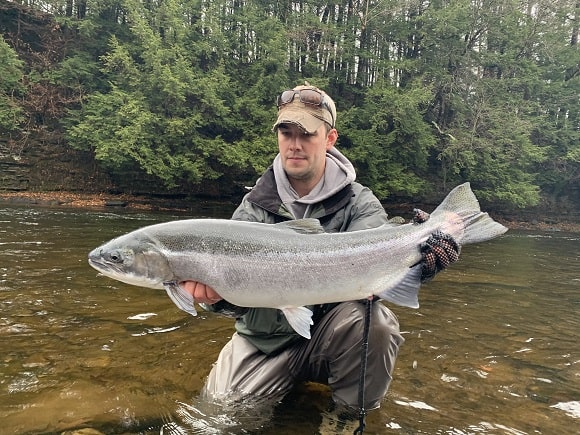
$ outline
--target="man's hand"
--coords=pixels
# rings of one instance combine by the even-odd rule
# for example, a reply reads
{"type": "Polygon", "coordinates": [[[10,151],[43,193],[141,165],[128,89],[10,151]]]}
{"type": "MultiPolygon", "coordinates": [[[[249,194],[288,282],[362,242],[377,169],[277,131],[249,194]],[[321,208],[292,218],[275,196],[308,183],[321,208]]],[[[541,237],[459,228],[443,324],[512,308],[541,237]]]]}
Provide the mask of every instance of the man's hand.
{"type": "Polygon", "coordinates": [[[421,282],[430,281],[436,274],[458,260],[460,248],[451,235],[437,231],[430,236],[425,243],[421,245],[420,249],[423,256],[421,282]]]}
{"type": "Polygon", "coordinates": [[[194,281],[184,281],[179,283],[179,286],[186,292],[192,296],[195,302],[201,305],[203,309],[221,314],[228,317],[237,318],[247,313],[250,308],[244,307],[239,307],[230,303],[222,298],[213,288],[202,283],[194,281]]]}
{"type": "Polygon", "coordinates": [[[179,283],[179,285],[183,290],[191,295],[196,303],[202,303],[210,305],[214,304],[218,302],[223,299],[219,294],[214,291],[211,287],[199,282],[193,281],[184,281],[179,283]]]}

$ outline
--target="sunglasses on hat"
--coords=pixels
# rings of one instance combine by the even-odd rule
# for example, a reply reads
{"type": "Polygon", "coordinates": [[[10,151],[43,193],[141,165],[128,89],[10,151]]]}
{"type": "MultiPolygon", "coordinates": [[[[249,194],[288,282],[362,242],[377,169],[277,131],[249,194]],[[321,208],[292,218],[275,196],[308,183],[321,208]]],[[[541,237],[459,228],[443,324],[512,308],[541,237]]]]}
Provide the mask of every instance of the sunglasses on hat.
{"type": "Polygon", "coordinates": [[[291,103],[297,94],[299,97],[299,101],[304,104],[325,108],[329,113],[331,115],[332,123],[331,127],[333,127],[335,120],[331,108],[325,100],[325,96],[319,91],[315,89],[302,89],[296,90],[293,89],[284,91],[278,98],[276,102],[278,109],[287,104],[291,103]]]}

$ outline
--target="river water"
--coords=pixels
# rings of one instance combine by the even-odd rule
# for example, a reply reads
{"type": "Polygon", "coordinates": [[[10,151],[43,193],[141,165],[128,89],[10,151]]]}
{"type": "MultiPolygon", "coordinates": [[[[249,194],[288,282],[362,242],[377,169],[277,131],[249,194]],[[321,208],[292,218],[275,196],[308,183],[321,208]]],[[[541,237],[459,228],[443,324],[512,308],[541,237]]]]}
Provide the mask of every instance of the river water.
{"type": "MultiPolygon", "coordinates": [[[[224,409],[211,414],[196,397],[213,362],[233,331],[233,320],[206,313],[194,318],[177,309],[163,291],[132,287],[98,275],[86,262],[87,252],[113,237],[148,224],[190,217],[227,217],[232,210],[204,208],[190,215],[56,208],[0,207],[0,433],[15,434],[59,433],[89,427],[107,434],[200,433],[256,433],[241,419],[237,427],[224,409]]],[[[421,307],[417,310],[394,307],[406,339],[399,356],[389,394],[379,410],[368,413],[366,434],[579,434],[580,420],[580,233],[513,231],[493,241],[464,247],[460,261],[421,289],[421,307]]],[[[327,389],[313,384],[298,387],[276,409],[261,434],[317,434],[321,411],[329,397],[327,389]]]]}

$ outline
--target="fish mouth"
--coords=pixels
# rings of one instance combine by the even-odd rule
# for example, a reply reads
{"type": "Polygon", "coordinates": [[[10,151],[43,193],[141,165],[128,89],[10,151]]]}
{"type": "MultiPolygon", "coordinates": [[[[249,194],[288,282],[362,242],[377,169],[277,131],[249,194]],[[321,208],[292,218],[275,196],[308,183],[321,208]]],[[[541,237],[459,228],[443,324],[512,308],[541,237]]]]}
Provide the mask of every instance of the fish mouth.
{"type": "Polygon", "coordinates": [[[93,250],[88,254],[88,261],[90,265],[94,267],[99,265],[106,266],[102,258],[102,251],[98,248],[93,250]]]}
{"type": "Polygon", "coordinates": [[[124,274],[119,268],[115,266],[100,259],[88,257],[88,261],[89,265],[104,275],[118,279],[119,276],[123,276],[124,274]]]}
{"type": "Polygon", "coordinates": [[[125,272],[116,264],[106,260],[103,256],[103,251],[98,248],[91,251],[88,255],[88,261],[89,265],[97,270],[102,273],[108,276],[114,275],[114,277],[119,276],[125,275],[125,272]]]}
{"type": "Polygon", "coordinates": [[[127,274],[119,267],[115,264],[110,263],[103,258],[102,253],[99,249],[94,249],[96,250],[90,252],[88,256],[88,261],[89,265],[95,269],[103,275],[119,280],[127,274]]]}
{"type": "Polygon", "coordinates": [[[158,279],[153,279],[133,274],[121,269],[121,268],[104,260],[99,256],[93,256],[89,255],[88,261],[89,265],[98,271],[100,275],[122,282],[126,284],[149,288],[162,289],[164,288],[162,281],[158,279]]]}

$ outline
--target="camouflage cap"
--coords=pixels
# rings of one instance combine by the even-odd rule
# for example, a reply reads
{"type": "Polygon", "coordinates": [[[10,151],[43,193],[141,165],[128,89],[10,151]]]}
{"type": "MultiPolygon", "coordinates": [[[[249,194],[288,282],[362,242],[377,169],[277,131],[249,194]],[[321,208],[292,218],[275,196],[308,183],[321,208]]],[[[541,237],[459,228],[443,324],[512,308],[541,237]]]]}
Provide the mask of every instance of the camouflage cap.
{"type": "Polygon", "coordinates": [[[277,120],[272,129],[276,130],[280,124],[288,123],[297,125],[308,133],[313,133],[325,122],[334,129],[336,121],[336,110],[334,101],[323,91],[313,86],[307,85],[299,85],[292,89],[295,93],[291,101],[279,105],[277,120]],[[300,91],[307,89],[314,90],[320,94],[322,98],[320,105],[303,103],[300,98],[296,98],[300,91]]]}

